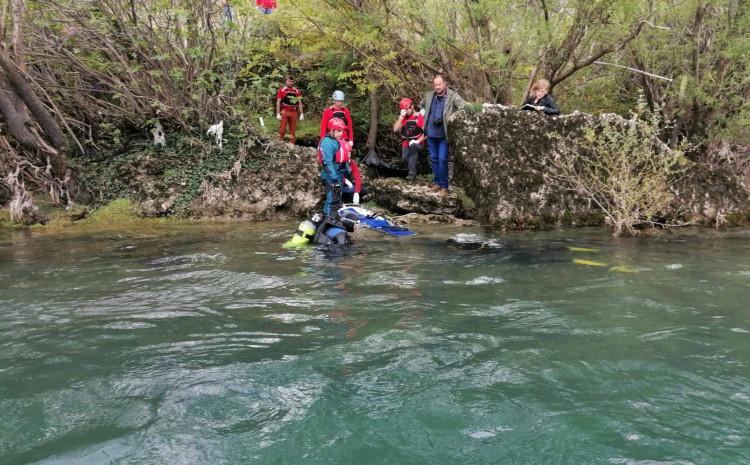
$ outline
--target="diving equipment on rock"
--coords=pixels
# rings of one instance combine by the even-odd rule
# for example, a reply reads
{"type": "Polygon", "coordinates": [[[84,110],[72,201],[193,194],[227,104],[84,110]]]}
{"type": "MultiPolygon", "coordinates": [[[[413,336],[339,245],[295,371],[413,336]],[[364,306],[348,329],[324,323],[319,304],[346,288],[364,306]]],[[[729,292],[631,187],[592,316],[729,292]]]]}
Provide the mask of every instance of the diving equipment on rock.
{"type": "Polygon", "coordinates": [[[347,206],[339,209],[338,214],[340,218],[348,218],[352,220],[356,219],[357,223],[367,228],[382,232],[389,235],[396,236],[413,236],[417,233],[406,228],[398,225],[393,221],[372,211],[360,206],[347,206]]]}

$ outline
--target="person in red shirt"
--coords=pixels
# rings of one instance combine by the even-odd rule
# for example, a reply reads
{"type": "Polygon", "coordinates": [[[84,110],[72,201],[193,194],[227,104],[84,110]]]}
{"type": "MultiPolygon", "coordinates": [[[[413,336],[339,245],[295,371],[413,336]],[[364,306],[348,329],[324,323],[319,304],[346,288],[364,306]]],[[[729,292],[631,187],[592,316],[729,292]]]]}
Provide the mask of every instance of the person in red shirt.
{"type": "Polygon", "coordinates": [[[345,95],[342,91],[337,90],[332,94],[333,105],[325,109],[321,121],[321,139],[324,137],[327,131],[327,124],[329,120],[335,117],[339,118],[345,121],[347,125],[347,128],[341,138],[350,144],[350,149],[353,148],[354,142],[352,121],[349,109],[344,106],[345,95]]]}
{"type": "Polygon", "coordinates": [[[277,8],[277,4],[276,0],[256,0],[256,5],[259,10],[265,14],[270,14],[277,8]]]}
{"type": "Polygon", "coordinates": [[[287,124],[289,127],[291,137],[290,142],[294,145],[297,122],[304,120],[302,100],[302,95],[301,91],[294,87],[294,80],[291,76],[287,76],[285,82],[285,86],[279,89],[276,96],[276,118],[280,121],[279,132],[279,136],[282,141],[284,140],[287,124]]]}
{"type": "Polygon", "coordinates": [[[425,146],[424,121],[424,117],[422,113],[416,112],[412,100],[408,98],[402,98],[399,104],[400,114],[393,127],[394,132],[400,133],[402,140],[402,157],[407,164],[408,168],[407,180],[411,181],[415,180],[417,172],[417,164],[419,156],[422,152],[425,146]]]}

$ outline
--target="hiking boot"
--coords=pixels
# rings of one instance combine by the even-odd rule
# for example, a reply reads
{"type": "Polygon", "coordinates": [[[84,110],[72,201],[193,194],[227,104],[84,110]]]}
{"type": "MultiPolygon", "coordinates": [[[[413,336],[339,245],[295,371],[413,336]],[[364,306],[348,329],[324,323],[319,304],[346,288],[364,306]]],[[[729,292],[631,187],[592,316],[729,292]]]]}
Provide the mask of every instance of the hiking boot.
{"type": "Polygon", "coordinates": [[[436,192],[440,190],[441,188],[437,184],[433,184],[430,188],[431,191],[436,192]]]}
{"type": "Polygon", "coordinates": [[[442,198],[446,198],[449,196],[449,192],[448,189],[446,189],[442,188],[437,191],[438,196],[442,198]]]}
{"type": "Polygon", "coordinates": [[[406,177],[406,179],[407,181],[412,182],[416,179],[416,175],[410,174],[406,177]]]}

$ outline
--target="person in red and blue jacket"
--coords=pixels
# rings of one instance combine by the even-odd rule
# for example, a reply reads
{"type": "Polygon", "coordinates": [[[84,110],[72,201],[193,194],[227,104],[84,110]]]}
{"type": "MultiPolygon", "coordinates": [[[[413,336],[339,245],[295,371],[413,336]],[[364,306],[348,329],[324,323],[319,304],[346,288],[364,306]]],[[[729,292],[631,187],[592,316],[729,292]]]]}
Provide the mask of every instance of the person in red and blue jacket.
{"type": "Polygon", "coordinates": [[[361,184],[358,167],[350,159],[351,149],[348,143],[341,138],[346,128],[346,123],[339,118],[333,118],[327,122],[327,133],[320,142],[318,150],[318,160],[321,166],[320,176],[325,188],[325,198],[323,210],[324,215],[334,217],[341,207],[342,185],[350,178],[355,179],[354,190],[355,203],[358,203],[359,191],[361,184]]]}
{"type": "Polygon", "coordinates": [[[333,105],[325,109],[321,120],[320,137],[324,138],[327,132],[327,123],[333,118],[340,118],[347,124],[347,128],[344,132],[342,138],[349,143],[350,149],[353,148],[354,142],[353,128],[350,110],[344,106],[345,95],[341,90],[335,90],[332,96],[333,105]]]}
{"type": "Polygon", "coordinates": [[[408,168],[407,180],[411,181],[415,180],[417,172],[417,164],[419,156],[422,152],[425,146],[424,117],[421,113],[415,111],[412,100],[408,98],[402,98],[399,104],[400,114],[393,127],[394,132],[400,133],[402,140],[402,157],[407,164],[408,168]]]}

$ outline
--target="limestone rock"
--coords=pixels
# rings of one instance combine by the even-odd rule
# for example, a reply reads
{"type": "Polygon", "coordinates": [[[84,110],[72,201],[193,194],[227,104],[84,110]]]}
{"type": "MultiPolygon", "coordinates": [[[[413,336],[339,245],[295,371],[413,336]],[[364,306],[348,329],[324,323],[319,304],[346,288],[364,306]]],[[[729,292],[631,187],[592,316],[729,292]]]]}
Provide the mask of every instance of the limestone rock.
{"type": "Polygon", "coordinates": [[[367,185],[369,192],[377,204],[390,211],[397,214],[411,213],[449,215],[460,217],[467,214],[461,199],[453,190],[447,198],[441,198],[429,188],[429,184],[423,183],[410,183],[400,178],[377,178],[369,181],[367,185]]]}
{"type": "Polygon", "coordinates": [[[204,182],[200,196],[191,203],[190,211],[193,216],[206,217],[228,217],[254,221],[307,216],[318,208],[323,198],[323,190],[319,179],[316,152],[311,148],[295,146],[278,141],[272,141],[265,146],[264,155],[270,161],[257,169],[242,170],[238,177],[226,177],[212,183],[204,182]]]}
{"type": "MultiPolygon", "coordinates": [[[[617,115],[607,114],[597,116],[576,112],[570,115],[550,116],[497,105],[484,105],[481,112],[462,111],[455,113],[449,122],[451,137],[451,153],[454,158],[453,179],[476,204],[479,220],[490,225],[523,228],[545,227],[555,225],[601,225],[604,216],[582,196],[560,186],[555,177],[554,160],[563,153],[578,153],[575,141],[585,128],[606,121],[626,121],[617,115]]],[[[746,146],[713,146],[697,157],[695,164],[685,176],[675,182],[673,189],[676,195],[670,216],[698,223],[719,224],[723,222],[735,223],[750,217],[750,148],[746,146]]]]}
{"type": "Polygon", "coordinates": [[[559,117],[549,116],[535,112],[522,111],[499,105],[484,105],[482,111],[477,113],[462,111],[455,114],[449,124],[451,136],[451,153],[455,160],[453,179],[476,204],[480,220],[488,224],[524,228],[563,223],[579,225],[601,224],[601,216],[592,205],[560,187],[552,178],[552,161],[562,148],[552,134],[576,135],[594,116],[578,113],[559,117]]]}
{"type": "Polygon", "coordinates": [[[474,220],[458,218],[452,215],[431,213],[431,214],[409,213],[395,217],[399,224],[408,225],[450,225],[468,227],[475,227],[480,226],[478,222],[474,220]]]}
{"type": "Polygon", "coordinates": [[[698,159],[693,167],[674,189],[676,194],[675,209],[682,209],[687,220],[693,222],[721,226],[725,224],[732,225],[744,224],[750,221],[750,145],[735,145],[724,142],[715,142],[710,144],[698,159]]]}

